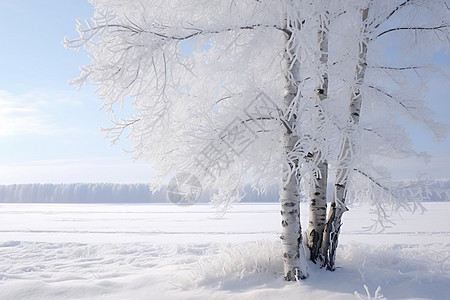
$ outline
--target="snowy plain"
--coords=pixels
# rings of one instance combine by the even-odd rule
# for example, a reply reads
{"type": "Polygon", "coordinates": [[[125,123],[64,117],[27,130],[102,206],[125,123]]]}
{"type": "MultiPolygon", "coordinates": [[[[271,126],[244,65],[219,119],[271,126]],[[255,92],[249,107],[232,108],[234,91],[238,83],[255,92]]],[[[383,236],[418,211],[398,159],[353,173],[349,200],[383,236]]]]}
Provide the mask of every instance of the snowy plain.
{"type": "MultiPolygon", "coordinates": [[[[195,299],[425,299],[450,299],[450,202],[423,203],[427,210],[424,214],[403,214],[392,219],[396,224],[382,231],[368,231],[362,227],[373,225],[368,207],[353,207],[345,214],[337,260],[338,270],[329,273],[310,262],[310,277],[299,283],[285,282],[282,277],[283,269],[280,240],[280,225],[279,204],[236,204],[223,218],[217,218],[214,209],[207,205],[182,206],[150,204],[0,204],[0,299],[195,299]]],[[[302,208],[302,218],[307,220],[307,208],[305,204],[302,208]]]]}

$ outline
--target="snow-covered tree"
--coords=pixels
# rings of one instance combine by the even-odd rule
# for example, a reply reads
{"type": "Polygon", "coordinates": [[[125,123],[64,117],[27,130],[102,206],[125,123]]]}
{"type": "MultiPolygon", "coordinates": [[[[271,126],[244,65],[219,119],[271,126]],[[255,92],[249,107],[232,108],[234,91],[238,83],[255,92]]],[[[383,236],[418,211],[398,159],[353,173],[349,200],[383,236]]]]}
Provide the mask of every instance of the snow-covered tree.
{"type": "Polygon", "coordinates": [[[424,83],[428,73],[435,68],[429,64],[431,56],[438,51],[449,47],[450,27],[450,13],[446,2],[438,0],[424,1],[405,0],[401,1],[359,1],[357,6],[348,6],[334,23],[336,27],[331,29],[329,38],[337,55],[332,55],[329,72],[334,82],[332,92],[347,100],[343,102],[336,99],[330,100],[343,106],[348,112],[342,111],[340,123],[340,139],[338,156],[334,162],[335,168],[334,192],[323,240],[321,254],[323,265],[334,271],[336,251],[341,224],[342,214],[347,211],[346,200],[353,193],[370,190],[365,197],[376,206],[381,222],[385,216],[385,211],[388,206],[395,208],[408,206],[408,201],[417,202],[421,200],[420,192],[424,185],[395,186],[387,180],[389,176],[374,164],[380,156],[400,157],[414,155],[419,157],[424,154],[414,152],[402,122],[406,120],[423,124],[438,140],[442,138],[446,130],[442,125],[435,121],[433,112],[428,109],[424,102],[426,87],[424,83]],[[357,187],[357,181],[365,181],[365,185],[357,187]],[[387,59],[388,54],[395,55],[395,59],[387,59]],[[392,53],[385,53],[389,48],[392,53]]]}
{"type": "MultiPolygon", "coordinates": [[[[307,186],[315,198],[311,197],[310,223],[307,236],[312,260],[322,258],[328,269],[334,269],[334,260],[342,214],[346,209],[346,199],[367,188],[361,181],[372,187],[369,200],[385,191],[395,199],[396,191],[380,180],[374,162],[379,155],[415,154],[404,142],[405,137],[397,121],[402,114],[424,123],[436,133],[437,126],[431,115],[408,87],[409,80],[416,82],[408,72],[426,72],[425,68],[418,64],[403,66],[383,62],[390,35],[415,33],[418,42],[422,38],[433,39],[433,46],[426,49],[428,54],[448,44],[448,9],[443,1],[372,1],[351,0],[347,1],[261,0],[159,1],[95,0],[95,16],[85,23],[78,21],[79,38],[65,41],[65,46],[76,49],[85,47],[91,55],[92,64],[82,67],[82,75],[72,83],[81,86],[89,82],[98,86],[98,94],[104,101],[103,108],[113,116],[114,127],[107,131],[113,142],[126,132],[135,145],[131,150],[135,157],[150,159],[157,172],[153,188],[159,188],[166,178],[176,172],[186,172],[217,191],[211,201],[223,210],[232,202],[240,199],[240,185],[250,181],[255,189],[263,189],[280,182],[281,219],[286,281],[305,279],[308,275],[300,218],[300,194],[302,186],[307,186]],[[334,196],[326,226],[326,187],[329,176],[328,165],[336,174],[334,196]],[[130,103],[135,112],[124,119],[115,117],[117,109],[130,103]],[[423,9],[429,14],[415,19],[423,9]]],[[[381,202],[373,202],[382,210],[381,202]]]]}

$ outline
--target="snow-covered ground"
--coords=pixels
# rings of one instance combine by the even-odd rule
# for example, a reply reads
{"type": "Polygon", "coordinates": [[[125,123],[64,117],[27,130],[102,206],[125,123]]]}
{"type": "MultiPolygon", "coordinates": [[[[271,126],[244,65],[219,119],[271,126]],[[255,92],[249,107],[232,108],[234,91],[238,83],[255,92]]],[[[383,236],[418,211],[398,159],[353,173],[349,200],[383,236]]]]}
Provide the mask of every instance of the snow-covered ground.
{"type": "MultiPolygon", "coordinates": [[[[282,276],[282,260],[279,239],[280,225],[279,204],[237,204],[224,218],[215,218],[214,210],[207,205],[181,207],[172,205],[42,204],[0,204],[0,299],[237,299],[382,299],[381,293],[386,299],[450,299],[450,203],[425,203],[427,213],[411,215],[406,213],[395,219],[396,225],[381,232],[365,231],[362,227],[371,225],[371,217],[366,207],[355,207],[345,214],[337,261],[339,267],[334,273],[322,270],[310,263],[310,278],[299,283],[284,282],[282,276]]],[[[306,220],[306,205],[301,212],[306,220]]]]}

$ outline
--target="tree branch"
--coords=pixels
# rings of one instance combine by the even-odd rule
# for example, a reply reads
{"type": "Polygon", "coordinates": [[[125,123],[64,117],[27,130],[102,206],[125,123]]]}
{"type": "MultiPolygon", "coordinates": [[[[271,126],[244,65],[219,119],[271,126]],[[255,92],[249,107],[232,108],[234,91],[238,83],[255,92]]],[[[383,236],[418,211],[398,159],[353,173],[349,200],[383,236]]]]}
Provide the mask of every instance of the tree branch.
{"type": "Polygon", "coordinates": [[[393,70],[403,71],[404,70],[413,70],[422,69],[422,67],[418,66],[399,67],[381,66],[368,66],[369,68],[376,69],[393,70]]]}
{"type": "Polygon", "coordinates": [[[138,118],[140,119],[125,120],[121,120],[119,121],[115,120],[111,122],[114,124],[114,127],[108,128],[101,128],[101,130],[106,132],[106,137],[111,139],[110,145],[114,145],[123,133],[125,129],[140,121],[142,119],[138,118]]]}
{"type": "Polygon", "coordinates": [[[355,171],[362,175],[368,179],[373,183],[382,189],[392,194],[391,190],[388,188],[379,183],[377,180],[363,171],[356,168],[354,168],[353,171],[355,171]]]}
{"type": "Polygon", "coordinates": [[[398,6],[380,22],[376,25],[373,27],[376,29],[382,24],[388,20],[399,10],[404,7],[411,2],[411,0],[407,0],[398,6]]]}
{"type": "MultiPolygon", "coordinates": [[[[377,87],[373,86],[369,86],[367,87],[373,89],[382,94],[393,100],[397,100],[396,98],[387,92],[377,87]]],[[[414,107],[409,107],[405,106],[403,102],[401,101],[397,101],[399,105],[400,105],[407,110],[408,109],[414,107]]]]}
{"type": "Polygon", "coordinates": [[[409,30],[436,30],[450,27],[450,24],[442,24],[442,25],[431,27],[399,27],[393,28],[386,30],[381,33],[377,35],[377,39],[378,38],[385,34],[396,31],[409,30]]]}
{"type": "Polygon", "coordinates": [[[148,33],[164,39],[169,39],[179,41],[187,40],[199,35],[216,34],[240,30],[253,30],[257,28],[273,28],[282,31],[290,37],[293,33],[288,29],[277,25],[255,24],[239,26],[217,30],[188,29],[195,32],[184,35],[172,35],[151,30],[145,30],[134,23],[127,18],[127,20],[133,25],[115,24],[109,24],[94,26],[88,25],[88,29],[82,29],[80,22],[78,25],[78,31],[80,34],[80,38],[72,40],[65,39],[64,43],[67,47],[77,42],[82,42],[78,45],[72,46],[73,47],[78,48],[84,45],[87,41],[92,39],[99,31],[108,28],[116,28],[118,32],[123,31],[128,31],[134,34],[139,34],[148,33]],[[88,36],[86,36],[88,32],[93,33],[88,36]]]}
{"type": "MultiPolygon", "coordinates": [[[[160,33],[152,32],[148,32],[164,38],[171,39],[172,39],[180,41],[189,39],[198,35],[207,34],[215,34],[234,31],[239,30],[252,30],[258,28],[273,28],[281,31],[285,33],[290,37],[292,33],[291,31],[286,28],[281,27],[277,25],[254,24],[253,25],[249,25],[239,26],[232,28],[228,28],[220,30],[204,30],[196,29],[195,28],[196,32],[183,36],[172,36],[160,33]]],[[[146,32],[148,31],[143,31],[146,32]]]]}
{"type": "Polygon", "coordinates": [[[244,123],[253,121],[258,120],[277,120],[276,118],[270,117],[258,117],[254,118],[250,118],[245,120],[243,120],[241,122],[243,125],[244,123]]]}

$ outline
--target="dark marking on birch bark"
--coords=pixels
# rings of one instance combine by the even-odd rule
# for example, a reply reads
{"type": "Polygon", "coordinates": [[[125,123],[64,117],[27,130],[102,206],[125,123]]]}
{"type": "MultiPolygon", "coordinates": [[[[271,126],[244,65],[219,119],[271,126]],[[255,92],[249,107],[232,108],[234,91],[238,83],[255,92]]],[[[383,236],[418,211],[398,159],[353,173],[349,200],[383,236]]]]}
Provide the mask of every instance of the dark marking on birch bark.
{"type": "Polygon", "coordinates": [[[310,234],[310,239],[312,242],[312,244],[310,248],[310,260],[316,263],[317,260],[319,256],[319,252],[321,243],[321,235],[320,233],[315,231],[316,230],[312,230],[310,234]]]}

